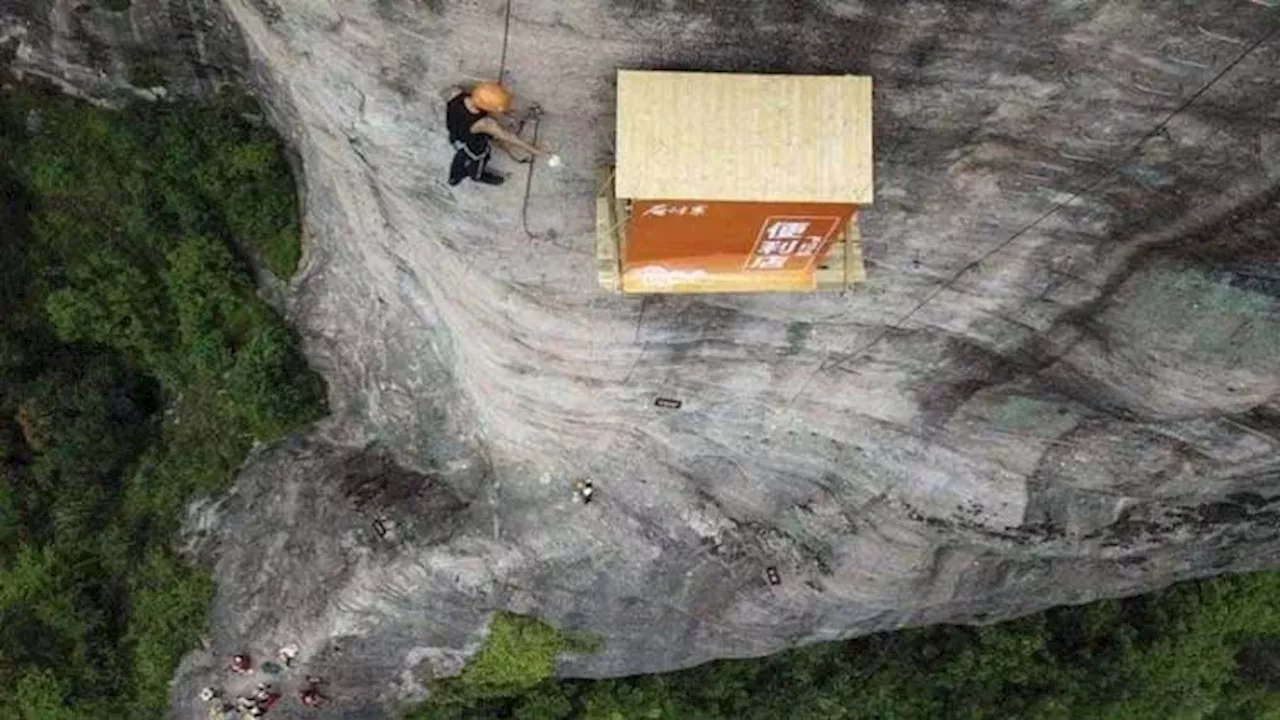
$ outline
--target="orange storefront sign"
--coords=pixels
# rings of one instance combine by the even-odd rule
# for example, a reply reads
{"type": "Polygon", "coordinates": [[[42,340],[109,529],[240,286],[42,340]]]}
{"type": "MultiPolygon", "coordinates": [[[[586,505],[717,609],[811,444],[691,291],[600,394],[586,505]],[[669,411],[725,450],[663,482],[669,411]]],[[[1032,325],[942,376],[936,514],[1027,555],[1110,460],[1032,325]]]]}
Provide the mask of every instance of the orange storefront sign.
{"type": "Polygon", "coordinates": [[[855,215],[855,204],[673,201],[636,201],[632,204],[623,265],[623,291],[635,293],[742,292],[814,290],[815,285],[814,266],[855,215]]]}

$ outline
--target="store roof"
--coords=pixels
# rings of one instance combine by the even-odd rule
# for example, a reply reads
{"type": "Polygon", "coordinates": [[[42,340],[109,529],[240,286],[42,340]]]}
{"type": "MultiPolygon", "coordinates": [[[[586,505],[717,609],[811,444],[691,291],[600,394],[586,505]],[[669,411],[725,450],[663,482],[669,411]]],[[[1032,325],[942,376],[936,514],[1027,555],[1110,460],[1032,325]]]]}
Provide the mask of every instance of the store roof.
{"type": "Polygon", "coordinates": [[[622,70],[618,74],[616,180],[618,197],[637,199],[665,199],[723,201],[869,203],[873,202],[872,85],[870,77],[777,75],[622,70]]]}

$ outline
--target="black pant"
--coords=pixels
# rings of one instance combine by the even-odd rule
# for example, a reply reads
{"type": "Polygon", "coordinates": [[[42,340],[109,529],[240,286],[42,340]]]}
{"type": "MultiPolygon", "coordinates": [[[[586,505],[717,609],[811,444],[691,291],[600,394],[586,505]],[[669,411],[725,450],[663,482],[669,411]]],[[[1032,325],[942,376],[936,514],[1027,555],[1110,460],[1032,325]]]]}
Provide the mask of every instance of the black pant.
{"type": "Polygon", "coordinates": [[[458,185],[463,179],[470,178],[476,181],[494,184],[495,179],[500,182],[501,177],[485,171],[492,151],[490,146],[486,146],[482,153],[477,154],[464,145],[459,144],[451,165],[449,180],[449,185],[458,185]]]}

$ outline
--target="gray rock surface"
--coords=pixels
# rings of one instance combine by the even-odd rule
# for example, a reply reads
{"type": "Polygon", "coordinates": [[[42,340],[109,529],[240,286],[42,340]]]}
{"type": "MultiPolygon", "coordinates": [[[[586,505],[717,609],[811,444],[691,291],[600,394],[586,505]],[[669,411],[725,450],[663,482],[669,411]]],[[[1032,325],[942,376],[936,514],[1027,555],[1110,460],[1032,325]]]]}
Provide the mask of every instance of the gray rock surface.
{"type": "Polygon", "coordinates": [[[994,621],[1058,604],[1142,592],[1179,580],[1278,565],[1280,505],[1280,12],[1252,2],[929,2],[922,0],[515,0],[506,69],[518,94],[547,108],[538,136],[567,159],[563,171],[534,170],[526,236],[521,224],[523,165],[505,187],[449,186],[440,88],[497,75],[504,41],[502,0],[222,0],[242,33],[267,100],[305,167],[308,254],[289,301],[313,360],[329,380],[335,416],[309,434],[255,452],[231,495],[192,509],[193,549],[215,564],[219,589],[209,647],[187,658],[175,688],[175,717],[196,717],[195,688],[221,679],[230,653],[301,645],[301,668],[333,682],[333,717],[382,717],[386,708],[421,697],[430,677],[456,672],[498,608],[524,612],[603,639],[600,653],[564,659],[563,674],[594,677],[658,671],[915,624],[994,621]],[[876,79],[877,205],[862,219],[870,282],[843,295],[625,298],[596,289],[592,236],[596,167],[611,158],[613,72],[618,67],[869,74],[876,79]],[[570,484],[588,476],[599,490],[591,506],[571,502],[570,484]],[[684,401],[678,411],[653,406],[659,395],[684,401]]]}
{"type": "Polygon", "coordinates": [[[246,51],[239,32],[217,0],[0,0],[0,64],[19,74],[32,74],[58,83],[67,91],[95,101],[115,104],[137,97],[148,99],[177,96],[204,96],[213,92],[230,79],[238,77],[248,67],[246,51]]]}

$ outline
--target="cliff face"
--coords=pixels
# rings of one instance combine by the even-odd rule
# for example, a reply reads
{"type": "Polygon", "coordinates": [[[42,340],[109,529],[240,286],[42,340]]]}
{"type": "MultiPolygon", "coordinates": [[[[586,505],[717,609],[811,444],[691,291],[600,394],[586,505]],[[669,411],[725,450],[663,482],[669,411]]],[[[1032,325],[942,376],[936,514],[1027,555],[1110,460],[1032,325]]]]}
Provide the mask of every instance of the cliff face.
{"type": "Polygon", "coordinates": [[[503,188],[444,184],[449,157],[438,90],[498,74],[505,7],[499,0],[225,1],[277,117],[305,165],[308,259],[294,286],[290,308],[332,390],[335,417],[314,433],[255,453],[231,496],[192,512],[199,550],[216,563],[219,589],[211,654],[193,654],[179,676],[175,713],[195,712],[189,698],[233,651],[266,652],[299,641],[306,669],[331,679],[343,714],[421,694],[424,679],[454,670],[477,645],[492,611],[507,608],[601,637],[601,652],[565,660],[565,674],[599,676],[656,671],[913,624],[994,620],[1059,604],[1144,591],[1181,579],[1266,566],[1280,549],[1280,89],[1278,12],[1255,3],[1059,2],[514,0],[506,69],[517,94],[546,108],[538,136],[567,159],[563,171],[534,170],[525,235],[521,222],[524,165],[503,188]],[[615,68],[871,74],[876,79],[877,205],[862,219],[870,282],[843,295],[624,298],[604,295],[594,285],[594,170],[611,157],[615,68]],[[590,506],[571,503],[571,482],[589,476],[598,490],[590,506]],[[654,407],[659,395],[683,401],[678,411],[654,407]]]}
{"type": "Polygon", "coordinates": [[[114,103],[134,97],[153,98],[160,96],[204,96],[216,90],[223,82],[247,69],[247,57],[240,33],[216,0],[0,0],[0,63],[19,74],[33,74],[57,82],[68,91],[96,101],[114,103]]]}

